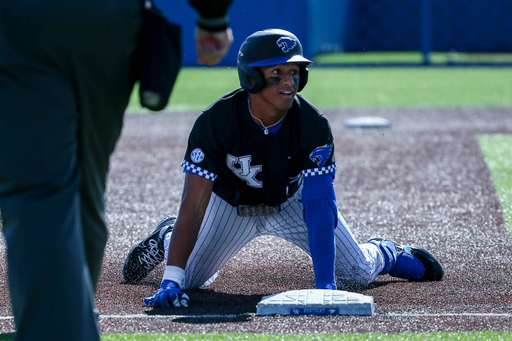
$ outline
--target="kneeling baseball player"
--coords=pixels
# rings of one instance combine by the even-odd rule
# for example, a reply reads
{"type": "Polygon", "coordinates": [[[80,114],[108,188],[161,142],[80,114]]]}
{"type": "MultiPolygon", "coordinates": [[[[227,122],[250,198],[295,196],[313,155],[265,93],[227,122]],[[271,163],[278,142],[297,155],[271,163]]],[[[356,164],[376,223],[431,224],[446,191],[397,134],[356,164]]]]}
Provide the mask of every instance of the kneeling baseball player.
{"type": "Polygon", "coordinates": [[[425,250],[401,245],[387,239],[373,238],[362,244],[357,243],[337,207],[333,181],[336,173],[333,138],[329,122],[322,113],[298,93],[304,88],[308,80],[308,67],[312,62],[304,57],[301,44],[294,34],[280,29],[270,29],[257,32],[249,36],[241,46],[238,56],[238,69],[241,88],[222,96],[198,117],[190,134],[186,153],[182,165],[186,174],[181,206],[177,217],[169,216],[163,219],[149,236],[131,249],[124,264],[123,275],[127,282],[139,282],[164,259],[166,266],[162,283],[154,295],[143,300],[146,306],[165,307],[189,306],[189,298],[182,290],[200,288],[213,282],[218,271],[250,241],[262,234],[280,237],[298,246],[312,258],[317,289],[335,289],[345,281],[361,284],[370,284],[379,275],[385,274],[413,281],[441,280],[445,271],[435,257],[425,250]]]}

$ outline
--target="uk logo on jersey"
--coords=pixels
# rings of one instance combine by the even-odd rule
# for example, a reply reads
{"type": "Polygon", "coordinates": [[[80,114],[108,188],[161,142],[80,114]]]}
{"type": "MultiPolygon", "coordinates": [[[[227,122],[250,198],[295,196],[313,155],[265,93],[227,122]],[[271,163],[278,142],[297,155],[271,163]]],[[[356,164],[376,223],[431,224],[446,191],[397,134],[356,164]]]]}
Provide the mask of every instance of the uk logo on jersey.
{"type": "Polygon", "coordinates": [[[293,49],[296,45],[297,43],[294,39],[287,37],[280,37],[276,42],[279,47],[280,47],[282,51],[286,53],[293,49]]]}
{"type": "Polygon", "coordinates": [[[333,145],[331,144],[332,145],[327,145],[318,147],[310,153],[309,158],[320,167],[324,166],[327,161],[331,155],[333,149],[333,145]]]}
{"type": "Polygon", "coordinates": [[[255,178],[257,174],[262,170],[262,165],[252,166],[251,165],[252,156],[250,155],[240,157],[236,157],[229,154],[227,154],[226,160],[226,164],[229,169],[238,177],[247,183],[248,186],[255,188],[263,188],[263,183],[255,178]]]}
{"type": "Polygon", "coordinates": [[[195,163],[199,163],[204,160],[205,155],[203,151],[199,148],[197,148],[192,151],[190,156],[192,161],[195,163]]]}

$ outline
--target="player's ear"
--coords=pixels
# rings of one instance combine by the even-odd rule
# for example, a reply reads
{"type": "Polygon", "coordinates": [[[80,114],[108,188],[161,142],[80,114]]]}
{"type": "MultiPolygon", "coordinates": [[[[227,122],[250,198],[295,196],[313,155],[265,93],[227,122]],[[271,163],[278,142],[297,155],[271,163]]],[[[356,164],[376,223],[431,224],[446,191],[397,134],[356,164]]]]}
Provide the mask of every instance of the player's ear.
{"type": "Polygon", "coordinates": [[[252,78],[254,77],[248,76],[247,79],[249,80],[250,84],[254,84],[255,82],[256,81],[252,78]]]}

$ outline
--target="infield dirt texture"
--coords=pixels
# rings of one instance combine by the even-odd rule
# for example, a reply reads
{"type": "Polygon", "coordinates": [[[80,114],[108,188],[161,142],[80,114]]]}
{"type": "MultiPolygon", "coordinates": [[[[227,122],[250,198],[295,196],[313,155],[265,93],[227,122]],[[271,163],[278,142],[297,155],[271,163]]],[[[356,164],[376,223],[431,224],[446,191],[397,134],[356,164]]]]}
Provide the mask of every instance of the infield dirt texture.
{"type": "MultiPolygon", "coordinates": [[[[341,288],[373,296],[376,303],[376,313],[370,317],[337,316],[333,317],[305,316],[294,317],[272,316],[255,316],[256,305],[262,296],[288,290],[314,288],[312,261],[297,248],[279,239],[263,237],[250,244],[222,269],[216,283],[205,289],[189,291],[191,307],[164,311],[144,308],[142,298],[151,295],[160,283],[163,267],[157,269],[139,285],[123,284],[122,265],[129,249],[147,235],[164,215],[177,213],[182,190],[183,174],[180,166],[185,150],[188,134],[198,113],[136,114],[126,116],[124,131],[113,156],[108,189],[108,219],[111,233],[96,301],[100,314],[103,332],[261,332],[272,333],[371,332],[512,330],[512,245],[488,169],[478,145],[477,136],[486,133],[512,133],[512,108],[485,108],[445,109],[348,109],[323,111],[331,122],[335,138],[337,171],[336,189],[339,208],[360,243],[372,236],[388,237],[406,244],[413,244],[430,250],[444,265],[446,274],[442,282],[412,283],[382,275],[367,288],[341,288]],[[378,116],[390,119],[391,129],[345,129],[344,120],[358,116],[378,116]]],[[[0,334],[14,331],[6,279],[5,245],[2,240],[0,258],[0,334]]]]}

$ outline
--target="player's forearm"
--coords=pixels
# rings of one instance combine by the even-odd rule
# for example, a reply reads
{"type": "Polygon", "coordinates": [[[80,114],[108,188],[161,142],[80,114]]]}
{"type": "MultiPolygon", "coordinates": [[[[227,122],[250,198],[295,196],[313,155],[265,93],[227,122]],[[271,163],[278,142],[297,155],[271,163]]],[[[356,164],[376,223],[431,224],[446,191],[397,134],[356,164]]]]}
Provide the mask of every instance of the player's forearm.
{"type": "Polygon", "coordinates": [[[213,182],[198,175],[187,173],[185,177],[185,181],[181,206],[173,233],[169,249],[167,265],[177,266],[184,269],[187,263],[189,257],[195,245],[197,238],[211,195],[213,188],[213,182]]]}
{"type": "Polygon", "coordinates": [[[334,270],[335,255],[334,228],[336,221],[336,216],[334,207],[331,199],[312,199],[303,201],[304,207],[304,214],[308,231],[308,238],[310,251],[313,262],[316,284],[316,289],[336,289],[336,284],[334,270]]]}
{"type": "Polygon", "coordinates": [[[199,219],[191,214],[184,214],[180,213],[173,232],[169,250],[167,265],[176,266],[185,269],[189,257],[194,248],[202,221],[202,219],[199,219]]]}
{"type": "Polygon", "coordinates": [[[337,221],[337,214],[336,199],[333,184],[333,176],[329,174],[320,176],[308,177],[304,179],[303,197],[304,217],[308,231],[308,240],[310,252],[313,261],[316,284],[317,289],[336,289],[336,285],[334,269],[335,254],[334,231],[337,221]]]}

